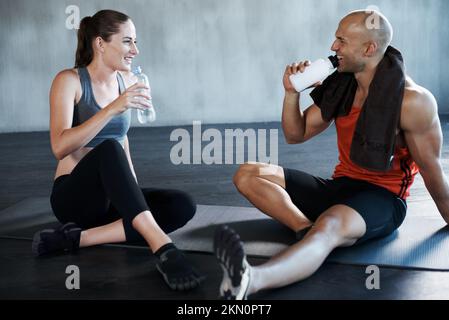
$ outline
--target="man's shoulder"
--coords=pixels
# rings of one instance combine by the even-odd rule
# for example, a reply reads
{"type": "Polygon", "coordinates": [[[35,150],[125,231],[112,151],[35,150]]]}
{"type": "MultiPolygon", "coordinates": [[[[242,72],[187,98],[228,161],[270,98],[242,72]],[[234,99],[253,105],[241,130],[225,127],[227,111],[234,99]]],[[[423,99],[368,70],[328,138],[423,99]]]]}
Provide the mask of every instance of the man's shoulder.
{"type": "Polygon", "coordinates": [[[410,111],[417,111],[416,108],[423,109],[431,109],[437,105],[436,100],[431,92],[427,89],[417,84],[409,77],[407,77],[405,86],[403,103],[402,107],[406,109],[410,109],[410,111]]]}
{"type": "Polygon", "coordinates": [[[424,125],[433,119],[438,112],[438,108],[436,100],[432,93],[427,89],[417,84],[409,77],[407,76],[401,114],[401,125],[404,127],[424,125]]]}

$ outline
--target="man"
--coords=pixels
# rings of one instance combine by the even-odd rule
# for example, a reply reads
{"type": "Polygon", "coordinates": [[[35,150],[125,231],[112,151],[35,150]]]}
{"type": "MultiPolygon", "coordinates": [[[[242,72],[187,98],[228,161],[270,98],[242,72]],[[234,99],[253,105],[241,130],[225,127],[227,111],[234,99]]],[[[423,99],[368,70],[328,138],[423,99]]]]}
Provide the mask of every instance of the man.
{"type": "MultiPolygon", "coordinates": [[[[366,150],[368,155],[377,150],[368,142],[368,149],[358,149],[352,145],[359,116],[364,112],[369,92],[379,66],[388,52],[393,33],[391,25],[385,16],[376,12],[380,24],[375,28],[368,28],[366,21],[373,14],[355,10],[342,19],[336,32],[336,39],[331,48],[339,58],[338,74],[351,74],[355,80],[354,93],[349,112],[330,119],[323,119],[324,110],[315,103],[302,113],[299,106],[300,94],[295,91],[289,79],[290,75],[306,70],[310,62],[302,62],[287,66],[283,79],[285,91],[282,119],[282,124],[286,141],[290,144],[304,143],[325,130],[335,119],[337,131],[340,162],[335,169],[333,179],[322,179],[303,172],[262,163],[250,163],[242,165],[234,176],[234,182],[239,191],[258,209],[292,229],[302,240],[270,259],[267,263],[257,266],[251,266],[247,263],[239,235],[225,226],[216,232],[214,249],[224,271],[224,277],[220,290],[223,297],[229,299],[245,299],[248,295],[262,290],[285,286],[308,277],[318,269],[332,250],[338,247],[347,247],[371,239],[386,236],[398,228],[405,217],[407,196],[414,177],[419,171],[444,220],[449,224],[449,186],[441,165],[442,134],[437,111],[437,104],[431,93],[404,75],[400,97],[394,96],[398,103],[397,126],[392,126],[393,147],[388,167],[384,170],[369,170],[353,161],[359,154],[353,150],[366,150]]],[[[382,101],[389,94],[385,92],[369,99],[382,101]]],[[[368,156],[366,163],[373,162],[368,156]]]]}

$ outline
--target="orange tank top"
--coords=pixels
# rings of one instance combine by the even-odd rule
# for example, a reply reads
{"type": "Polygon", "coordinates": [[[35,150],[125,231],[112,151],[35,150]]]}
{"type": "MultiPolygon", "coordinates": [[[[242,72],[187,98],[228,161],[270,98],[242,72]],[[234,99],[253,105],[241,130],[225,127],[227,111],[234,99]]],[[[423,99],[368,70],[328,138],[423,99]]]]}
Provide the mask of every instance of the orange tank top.
{"type": "Polygon", "coordinates": [[[390,170],[386,172],[371,171],[363,168],[353,163],[350,158],[350,152],[353,136],[358,118],[362,108],[353,107],[348,115],[336,119],[336,124],[339,155],[339,163],[336,167],[334,173],[333,178],[344,177],[348,177],[353,179],[362,180],[382,187],[392,192],[404,200],[409,196],[409,191],[415,176],[419,171],[418,167],[411,157],[408,148],[396,148],[392,165],[390,170]]]}

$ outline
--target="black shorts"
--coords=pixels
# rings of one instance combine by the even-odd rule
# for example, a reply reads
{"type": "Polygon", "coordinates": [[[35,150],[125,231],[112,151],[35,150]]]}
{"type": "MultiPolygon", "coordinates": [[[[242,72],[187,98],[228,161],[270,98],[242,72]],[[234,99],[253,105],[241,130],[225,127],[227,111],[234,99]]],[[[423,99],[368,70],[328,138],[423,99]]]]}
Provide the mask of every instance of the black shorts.
{"type": "Polygon", "coordinates": [[[366,232],[363,237],[358,240],[356,244],[375,238],[384,237],[395,231],[402,223],[406,215],[407,205],[405,201],[393,193],[386,189],[370,183],[345,177],[333,179],[324,179],[316,177],[301,171],[284,168],[286,190],[294,204],[307,218],[313,222],[326,210],[331,207],[339,204],[349,206],[360,214],[363,218],[366,224],[366,232]]]}

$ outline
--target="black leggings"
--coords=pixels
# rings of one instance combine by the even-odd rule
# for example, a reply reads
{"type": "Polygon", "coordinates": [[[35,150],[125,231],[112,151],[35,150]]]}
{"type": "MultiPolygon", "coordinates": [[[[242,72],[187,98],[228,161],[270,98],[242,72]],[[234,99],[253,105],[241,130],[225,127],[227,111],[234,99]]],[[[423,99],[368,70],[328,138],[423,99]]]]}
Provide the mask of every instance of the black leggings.
{"type": "Polygon", "coordinates": [[[185,225],[194,216],[197,206],[190,196],[183,192],[174,190],[163,190],[151,188],[140,188],[133,175],[125,153],[120,143],[113,139],[107,139],[92,150],[80,161],[69,175],[62,175],[54,181],[51,197],[51,204],[54,214],[61,223],[74,222],[84,229],[100,226],[122,219],[127,241],[134,242],[143,240],[142,236],[133,228],[132,221],[138,214],[146,210],[150,210],[155,220],[165,233],[171,232],[185,225]]]}

